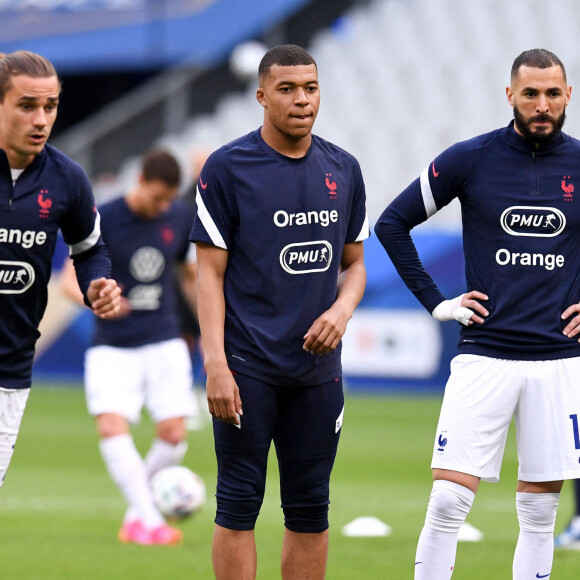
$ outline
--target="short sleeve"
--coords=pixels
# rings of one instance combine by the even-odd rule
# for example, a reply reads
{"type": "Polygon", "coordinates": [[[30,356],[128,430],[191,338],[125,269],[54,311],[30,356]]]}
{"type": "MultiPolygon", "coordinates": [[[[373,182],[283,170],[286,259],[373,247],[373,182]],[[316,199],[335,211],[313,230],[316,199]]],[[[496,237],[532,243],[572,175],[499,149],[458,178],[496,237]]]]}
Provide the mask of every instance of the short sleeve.
{"type": "Polygon", "coordinates": [[[366,198],[365,185],[359,163],[353,159],[353,198],[347,234],[345,242],[350,243],[362,241],[370,236],[370,230],[366,206],[366,198]]]}
{"type": "Polygon", "coordinates": [[[226,158],[219,149],[209,157],[198,179],[196,197],[197,211],[190,237],[191,242],[203,242],[226,250],[230,248],[233,229],[238,220],[238,213],[236,209],[234,188],[229,177],[231,173],[226,158]]]}

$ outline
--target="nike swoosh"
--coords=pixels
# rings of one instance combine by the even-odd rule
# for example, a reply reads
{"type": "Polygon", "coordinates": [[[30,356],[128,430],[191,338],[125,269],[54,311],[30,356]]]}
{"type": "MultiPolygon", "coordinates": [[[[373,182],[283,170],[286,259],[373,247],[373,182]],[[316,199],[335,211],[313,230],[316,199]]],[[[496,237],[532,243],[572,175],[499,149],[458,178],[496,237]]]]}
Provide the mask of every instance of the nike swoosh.
{"type": "Polygon", "coordinates": [[[440,173],[435,170],[434,160],[432,164],[432,170],[434,177],[437,177],[439,174],[440,173]]]}
{"type": "Polygon", "coordinates": [[[416,565],[424,563],[422,562],[418,561],[420,562],[415,562],[415,566],[416,565]]]}
{"type": "Polygon", "coordinates": [[[201,179],[200,177],[200,184],[202,188],[203,189],[205,190],[207,186],[207,183],[204,184],[202,180],[201,179]]]}
{"type": "Polygon", "coordinates": [[[540,575],[539,573],[536,574],[536,578],[542,579],[540,578],[546,578],[550,576],[551,572],[549,573],[544,575],[540,575]]]}

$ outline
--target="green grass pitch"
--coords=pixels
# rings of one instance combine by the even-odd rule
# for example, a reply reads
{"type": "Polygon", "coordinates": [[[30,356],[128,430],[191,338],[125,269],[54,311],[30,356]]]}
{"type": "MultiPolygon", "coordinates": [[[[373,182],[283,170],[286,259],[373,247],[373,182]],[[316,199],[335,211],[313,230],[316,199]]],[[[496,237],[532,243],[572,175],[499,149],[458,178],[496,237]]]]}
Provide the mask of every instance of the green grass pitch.
{"type": "MultiPolygon", "coordinates": [[[[93,580],[122,578],[126,580],[188,579],[211,580],[211,538],[213,525],[215,472],[211,427],[190,433],[186,464],[203,477],[208,489],[208,501],[199,515],[178,524],[186,535],[182,547],[147,547],[121,544],[115,539],[125,507],[119,493],[108,477],[98,451],[94,425],[86,413],[82,389],[33,386],[12,464],[0,496],[0,578],[19,580],[93,580]]],[[[430,488],[430,454],[441,396],[419,397],[349,395],[347,399],[341,443],[331,484],[330,545],[327,579],[334,580],[412,579],[416,540],[421,529],[430,488]],[[359,516],[375,516],[393,528],[389,537],[344,537],[341,532],[343,526],[359,516]]],[[[510,433],[500,484],[482,484],[468,521],[485,533],[481,543],[460,543],[453,579],[474,579],[511,578],[511,560],[517,537],[517,522],[514,505],[516,470],[514,433],[510,433]]],[[[256,530],[259,580],[280,579],[279,560],[282,531],[282,513],[279,507],[277,471],[273,463],[269,473],[267,495],[256,530]]],[[[551,580],[577,578],[580,570],[580,552],[557,551],[551,580]]],[[[564,486],[556,529],[564,527],[572,509],[571,485],[564,486]]],[[[138,447],[145,452],[151,438],[151,424],[146,418],[134,431],[138,447]]]]}

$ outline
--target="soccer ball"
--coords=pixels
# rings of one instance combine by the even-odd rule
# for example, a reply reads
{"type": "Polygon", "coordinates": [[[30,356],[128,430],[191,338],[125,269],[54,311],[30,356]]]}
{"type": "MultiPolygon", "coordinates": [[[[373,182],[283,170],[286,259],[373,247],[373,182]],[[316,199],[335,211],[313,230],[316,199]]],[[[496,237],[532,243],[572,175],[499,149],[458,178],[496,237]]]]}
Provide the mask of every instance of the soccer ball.
{"type": "Polygon", "coordinates": [[[158,509],[165,517],[181,519],[193,515],[202,507],[206,499],[206,493],[205,486],[201,478],[185,466],[178,465],[165,468],[159,471],[153,476],[151,483],[153,498],[158,509]]]}

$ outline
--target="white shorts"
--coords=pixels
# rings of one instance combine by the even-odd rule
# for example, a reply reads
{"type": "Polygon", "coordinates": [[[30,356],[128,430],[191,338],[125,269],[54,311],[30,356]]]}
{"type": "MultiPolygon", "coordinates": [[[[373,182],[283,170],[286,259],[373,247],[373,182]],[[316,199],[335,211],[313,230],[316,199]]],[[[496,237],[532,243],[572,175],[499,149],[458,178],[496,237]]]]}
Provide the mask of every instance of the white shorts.
{"type": "Polygon", "coordinates": [[[518,480],[530,482],[551,481],[580,478],[580,437],[579,433],[580,407],[580,357],[543,361],[515,361],[464,354],[455,357],[451,363],[451,374],[446,386],[436,436],[431,467],[458,471],[479,477],[485,481],[498,482],[508,429],[513,416],[515,422],[519,466],[518,480]]]}
{"type": "Polygon", "coordinates": [[[155,423],[171,418],[194,416],[198,411],[198,404],[193,392],[192,370],[190,355],[185,342],[181,338],[134,348],[122,348],[103,345],[88,348],[85,357],[85,388],[89,413],[94,416],[106,413],[115,413],[124,417],[131,423],[138,423],[144,406],[155,423]]]}
{"type": "Polygon", "coordinates": [[[28,397],[31,389],[0,389],[0,488],[2,486],[13,452],[22,419],[28,397]]]}

